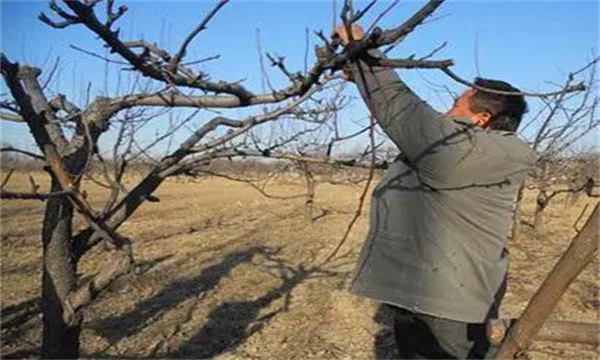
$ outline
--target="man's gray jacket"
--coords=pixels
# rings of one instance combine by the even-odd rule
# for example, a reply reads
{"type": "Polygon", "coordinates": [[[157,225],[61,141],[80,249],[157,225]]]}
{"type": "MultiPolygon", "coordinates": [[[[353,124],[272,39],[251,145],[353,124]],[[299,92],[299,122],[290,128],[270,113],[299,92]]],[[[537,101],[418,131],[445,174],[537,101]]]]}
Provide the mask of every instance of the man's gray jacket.
{"type": "Polygon", "coordinates": [[[537,156],[526,144],[511,132],[482,129],[467,119],[450,119],[437,112],[408,89],[393,70],[370,67],[362,63],[364,79],[355,66],[352,71],[352,76],[367,104],[371,103],[374,115],[382,128],[401,151],[401,159],[391,165],[373,192],[370,215],[370,230],[360,255],[351,289],[352,293],[422,313],[464,322],[479,323],[484,321],[504,280],[507,269],[507,252],[505,248],[512,222],[517,191],[527,172],[535,163],[537,156]]]}

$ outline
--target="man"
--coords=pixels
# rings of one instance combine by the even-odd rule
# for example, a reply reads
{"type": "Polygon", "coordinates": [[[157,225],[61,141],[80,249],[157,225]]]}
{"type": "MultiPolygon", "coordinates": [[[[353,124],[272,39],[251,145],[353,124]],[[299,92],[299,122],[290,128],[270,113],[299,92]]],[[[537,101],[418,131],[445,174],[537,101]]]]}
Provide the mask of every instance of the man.
{"type": "MultiPolygon", "coordinates": [[[[485,320],[496,316],[500,301],[504,293],[507,262],[506,242],[510,231],[517,191],[526,174],[535,164],[537,155],[514,134],[527,107],[522,96],[502,95],[480,90],[468,90],[459,97],[450,111],[442,115],[416,96],[400,79],[394,70],[369,66],[369,58],[382,56],[378,50],[371,50],[358,64],[350,67],[347,73],[357,85],[363,98],[381,127],[401,151],[399,159],[391,165],[374,191],[371,208],[370,229],[358,262],[350,292],[391,305],[394,310],[396,340],[401,358],[486,358],[495,355],[485,335],[485,320]]],[[[519,91],[503,81],[477,79],[475,85],[486,88],[514,92],[519,91]]],[[[343,27],[338,27],[336,32],[347,45],[348,37],[343,27]]],[[[362,30],[358,27],[352,29],[354,40],[362,39],[362,30]]]]}

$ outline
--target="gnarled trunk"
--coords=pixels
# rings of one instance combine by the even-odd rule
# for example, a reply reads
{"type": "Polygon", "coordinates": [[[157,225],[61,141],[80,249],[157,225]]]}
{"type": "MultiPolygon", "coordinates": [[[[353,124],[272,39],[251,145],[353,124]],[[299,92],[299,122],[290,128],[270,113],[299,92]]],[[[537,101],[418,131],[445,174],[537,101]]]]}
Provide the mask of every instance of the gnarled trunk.
{"type": "MultiPolygon", "coordinates": [[[[43,340],[41,354],[42,358],[64,359],[77,358],[79,354],[79,337],[81,326],[81,318],[74,317],[72,323],[66,323],[63,317],[65,301],[68,295],[75,287],[77,282],[76,273],[76,263],[73,259],[71,249],[72,223],[74,211],[73,206],[68,198],[63,197],[48,200],[45,215],[42,234],[43,248],[43,272],[41,306],[43,318],[43,340]]],[[[52,191],[59,191],[60,187],[56,179],[52,179],[52,191]]]]}

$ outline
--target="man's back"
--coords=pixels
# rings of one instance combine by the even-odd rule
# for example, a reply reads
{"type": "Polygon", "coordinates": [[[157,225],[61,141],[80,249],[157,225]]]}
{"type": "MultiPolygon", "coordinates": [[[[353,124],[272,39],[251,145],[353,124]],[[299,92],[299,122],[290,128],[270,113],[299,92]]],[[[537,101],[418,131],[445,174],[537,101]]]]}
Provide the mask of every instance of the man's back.
{"type": "Polygon", "coordinates": [[[440,116],[437,120],[445,135],[420,154],[409,159],[405,157],[392,165],[374,191],[371,209],[371,227],[357,267],[357,272],[351,288],[352,292],[381,301],[426,314],[468,322],[483,322],[505,275],[507,262],[504,249],[514,208],[515,194],[527,171],[536,160],[535,153],[511,133],[502,131],[486,131],[466,121],[445,119],[440,116]]]}

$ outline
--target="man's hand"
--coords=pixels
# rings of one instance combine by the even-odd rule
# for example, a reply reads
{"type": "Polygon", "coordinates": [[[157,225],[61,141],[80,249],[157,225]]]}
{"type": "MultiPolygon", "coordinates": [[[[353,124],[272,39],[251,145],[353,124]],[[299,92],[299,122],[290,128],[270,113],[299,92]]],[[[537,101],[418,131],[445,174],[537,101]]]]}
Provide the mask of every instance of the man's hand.
{"type": "MultiPolygon", "coordinates": [[[[343,44],[347,45],[350,41],[346,27],[344,24],[339,24],[335,30],[335,34],[339,36],[343,44]]],[[[352,24],[351,30],[352,34],[352,39],[356,41],[361,40],[364,36],[364,32],[361,26],[357,24],[352,24]]]]}
{"type": "MultiPolygon", "coordinates": [[[[335,31],[335,35],[339,37],[343,45],[347,45],[350,41],[346,27],[344,24],[341,24],[336,27],[335,31]]],[[[362,27],[357,24],[352,24],[351,30],[352,32],[352,40],[357,41],[363,39],[364,35],[364,31],[363,31],[362,27]]],[[[351,72],[347,70],[343,70],[343,78],[348,81],[353,81],[351,72]]]]}

